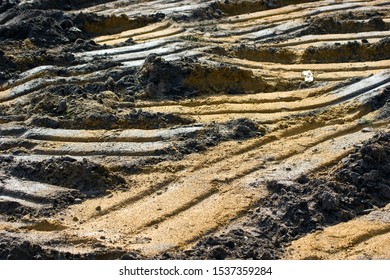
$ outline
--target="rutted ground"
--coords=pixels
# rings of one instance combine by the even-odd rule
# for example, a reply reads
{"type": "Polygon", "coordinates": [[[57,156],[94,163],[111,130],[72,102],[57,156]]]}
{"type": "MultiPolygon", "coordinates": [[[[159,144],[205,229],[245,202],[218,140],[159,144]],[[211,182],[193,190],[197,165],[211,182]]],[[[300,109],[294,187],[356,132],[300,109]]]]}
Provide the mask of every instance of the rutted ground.
{"type": "Polygon", "coordinates": [[[374,223],[357,217],[387,205],[390,199],[388,167],[390,70],[390,2],[384,0],[302,1],[55,1],[7,1],[0,6],[0,125],[0,251],[0,258],[281,258],[388,258],[388,253],[373,250],[388,227],[386,219],[376,219],[378,210],[368,215],[374,223]],[[335,231],[354,240],[367,235],[373,236],[366,244],[359,241],[347,247],[341,242],[333,253],[328,248],[335,231]],[[367,249],[367,255],[349,252],[367,249]],[[360,232],[348,232],[354,225],[360,232]],[[329,226],[321,234],[316,231],[329,226]],[[312,71],[305,78],[303,71],[312,71]]]}
{"type": "Polygon", "coordinates": [[[311,234],[304,238],[294,241],[289,253],[288,258],[295,259],[390,259],[388,247],[390,237],[389,234],[390,230],[389,223],[389,207],[388,207],[374,211],[368,215],[350,222],[341,224],[327,228],[323,232],[311,234]]]}

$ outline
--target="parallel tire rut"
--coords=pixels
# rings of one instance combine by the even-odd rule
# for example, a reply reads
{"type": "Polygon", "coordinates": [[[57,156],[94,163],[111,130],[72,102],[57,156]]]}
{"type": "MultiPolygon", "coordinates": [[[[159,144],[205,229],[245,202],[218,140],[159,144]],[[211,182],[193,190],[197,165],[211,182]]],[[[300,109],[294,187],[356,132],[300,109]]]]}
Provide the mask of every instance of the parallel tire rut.
{"type": "MultiPolygon", "coordinates": [[[[382,220],[373,226],[364,218],[353,219],[379,207],[387,214],[390,198],[389,173],[366,158],[376,158],[384,167],[389,165],[384,156],[389,143],[390,51],[390,2],[385,0],[320,0],[148,1],[22,1],[0,3],[0,259],[68,258],[80,259],[103,258],[184,258],[202,259],[247,258],[331,258],[326,240],[316,255],[315,238],[329,238],[341,222],[349,221],[362,232],[350,233],[357,238],[348,250],[358,253],[367,229],[373,235],[363,241],[372,244],[388,235],[388,224],[382,220]],[[329,226],[323,234],[314,231],[329,226]],[[253,244],[264,244],[264,248],[258,248],[253,244]],[[307,251],[298,248],[309,246],[307,251]]],[[[345,253],[346,245],[339,243],[334,250],[335,258],[360,258],[356,253],[345,253]]],[[[374,253],[370,248],[370,258],[389,256],[382,252],[374,253]]]]}

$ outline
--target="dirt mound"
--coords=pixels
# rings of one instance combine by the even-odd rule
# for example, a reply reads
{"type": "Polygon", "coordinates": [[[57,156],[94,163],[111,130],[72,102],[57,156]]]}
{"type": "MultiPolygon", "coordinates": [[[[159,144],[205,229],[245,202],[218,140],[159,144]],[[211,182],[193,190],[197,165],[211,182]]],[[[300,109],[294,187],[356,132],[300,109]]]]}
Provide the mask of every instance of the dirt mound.
{"type": "Polygon", "coordinates": [[[356,61],[363,61],[370,60],[374,61],[386,59],[390,59],[390,38],[386,37],[387,38],[382,39],[377,43],[371,43],[367,40],[363,40],[362,42],[352,41],[344,44],[336,43],[332,46],[315,47],[311,47],[307,48],[302,56],[302,61],[305,63],[324,63],[356,61]]]}
{"type": "Polygon", "coordinates": [[[230,121],[226,124],[227,129],[228,127],[229,132],[227,137],[229,138],[236,139],[248,139],[256,136],[263,135],[264,135],[265,131],[264,127],[259,127],[259,125],[250,119],[249,119],[242,118],[230,121]]]}
{"type": "Polygon", "coordinates": [[[352,41],[345,43],[340,43],[328,44],[321,46],[311,46],[305,49],[301,55],[290,48],[263,47],[261,46],[237,46],[231,49],[230,53],[235,56],[244,59],[248,59],[258,61],[291,64],[295,63],[299,61],[302,63],[334,63],[368,61],[366,60],[376,61],[385,59],[389,59],[388,50],[389,52],[389,38],[386,37],[378,42],[369,43],[369,40],[356,41],[352,41]]]}
{"type": "Polygon", "coordinates": [[[33,116],[28,123],[33,126],[52,128],[75,129],[121,129],[132,128],[136,129],[138,128],[147,129],[164,128],[180,124],[184,124],[184,125],[193,123],[193,121],[189,119],[179,117],[174,114],[152,113],[141,110],[133,110],[128,114],[122,116],[118,116],[113,113],[99,110],[89,109],[91,110],[83,110],[79,116],[76,110],[68,112],[68,115],[64,118],[33,116]]]}
{"type": "Polygon", "coordinates": [[[210,65],[204,65],[191,59],[177,62],[169,62],[155,55],[150,55],[145,61],[138,74],[141,85],[145,90],[146,97],[151,98],[181,98],[214,93],[225,92],[232,94],[238,94],[256,90],[264,90],[266,85],[263,79],[254,76],[251,71],[241,69],[231,66],[222,64],[214,66],[210,65]]]}
{"type": "MultiPolygon", "coordinates": [[[[119,258],[136,260],[139,257],[134,253],[126,253],[119,250],[113,250],[105,249],[103,245],[93,252],[81,254],[68,252],[61,252],[54,249],[45,248],[44,246],[38,245],[31,242],[22,240],[20,236],[10,237],[1,233],[0,234],[0,260],[43,260],[41,259],[49,260],[82,260],[86,259],[90,260],[109,259],[117,259],[119,258]]],[[[45,244],[49,246],[53,244],[45,244]]]]}
{"type": "Polygon", "coordinates": [[[264,136],[266,132],[266,129],[249,119],[243,118],[230,121],[226,123],[215,125],[210,125],[204,129],[191,134],[192,135],[186,135],[184,143],[179,146],[176,146],[173,152],[170,148],[167,152],[172,154],[172,153],[180,158],[184,155],[192,153],[204,151],[221,143],[221,142],[235,140],[242,140],[264,136]]]}
{"type": "Polygon", "coordinates": [[[351,13],[334,16],[316,18],[316,17],[309,19],[309,26],[305,30],[301,32],[302,35],[317,34],[333,34],[348,33],[361,32],[380,31],[384,31],[389,29],[389,24],[384,21],[382,17],[386,14],[376,13],[368,13],[368,12],[363,15],[359,15],[351,13]]]}
{"type": "MultiPolygon", "coordinates": [[[[13,219],[10,217],[16,217],[20,218],[30,213],[34,213],[33,209],[29,207],[27,207],[15,201],[0,201],[0,212],[8,217],[8,219],[13,219]]],[[[0,193],[2,193],[1,187],[0,189],[0,193]]]]}
{"type": "Polygon", "coordinates": [[[105,167],[89,161],[86,158],[80,161],[70,157],[62,157],[44,160],[39,162],[16,162],[11,158],[1,158],[1,164],[7,166],[8,173],[14,176],[40,182],[57,185],[78,190],[87,195],[98,195],[105,194],[106,190],[123,187],[125,182],[123,178],[115,174],[113,174],[105,167]]]}
{"type": "MultiPolygon", "coordinates": [[[[130,74],[126,72],[110,73],[109,75],[101,77],[102,82],[87,83],[80,85],[71,83],[62,85],[56,85],[40,91],[29,97],[29,101],[19,105],[18,107],[0,106],[4,114],[15,114],[22,115],[29,125],[33,126],[53,128],[80,129],[102,129],[133,128],[148,129],[170,127],[176,125],[186,125],[195,122],[188,118],[169,113],[155,113],[140,109],[134,109],[134,102],[138,95],[137,90],[139,87],[134,82],[134,77],[130,74]],[[129,81],[125,81],[128,76],[129,81]]],[[[108,64],[102,61],[100,66],[115,67],[117,64],[108,64]]],[[[99,71],[99,65],[95,70],[99,71]]],[[[63,73],[61,69],[57,72],[63,73]]]]}
{"type": "Polygon", "coordinates": [[[236,46],[231,49],[230,52],[234,57],[238,57],[244,59],[248,59],[257,61],[268,62],[275,62],[282,63],[291,64],[295,62],[299,59],[298,55],[294,51],[284,48],[267,47],[244,45],[239,45],[241,46],[236,46]]]}
{"type": "MultiPolygon", "coordinates": [[[[73,54],[68,51],[55,49],[53,50],[43,48],[39,48],[29,39],[21,41],[4,42],[4,46],[0,46],[3,50],[4,54],[0,60],[3,62],[0,67],[1,74],[9,77],[9,79],[16,79],[21,72],[27,71],[35,67],[51,64],[56,65],[63,65],[63,63],[69,66],[77,63],[73,54]]],[[[76,47],[79,45],[77,40],[74,44],[76,47]]]]}
{"type": "Polygon", "coordinates": [[[80,38],[85,39],[88,37],[77,27],[76,27],[71,16],[67,15],[60,11],[52,10],[54,11],[29,10],[12,9],[7,11],[8,15],[3,15],[3,18],[10,18],[0,26],[0,38],[3,40],[20,40],[31,39],[32,42],[38,46],[46,46],[48,47],[73,42],[80,38]]]}
{"type": "Polygon", "coordinates": [[[152,113],[146,111],[133,109],[130,106],[129,113],[117,116],[112,109],[108,109],[95,100],[89,104],[87,108],[83,108],[78,106],[82,101],[67,105],[66,99],[55,98],[47,103],[43,103],[40,111],[47,114],[47,117],[33,115],[29,121],[29,125],[53,128],[80,129],[96,129],[139,128],[148,129],[169,127],[180,124],[190,124],[194,122],[190,119],[179,117],[174,114],[152,113]]]}
{"type": "Polygon", "coordinates": [[[192,89],[185,87],[185,79],[190,75],[191,67],[190,63],[180,64],[168,62],[163,59],[162,58],[152,54],[147,57],[138,74],[141,86],[145,88],[145,93],[148,98],[159,98],[172,96],[173,97],[184,97],[193,94],[192,89]]]}

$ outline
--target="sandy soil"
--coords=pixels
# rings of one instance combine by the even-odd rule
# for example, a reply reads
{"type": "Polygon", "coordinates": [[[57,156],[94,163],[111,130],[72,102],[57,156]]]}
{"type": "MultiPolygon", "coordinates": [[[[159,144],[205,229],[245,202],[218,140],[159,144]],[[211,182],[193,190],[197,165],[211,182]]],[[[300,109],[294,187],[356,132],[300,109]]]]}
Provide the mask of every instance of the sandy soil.
{"type": "Polygon", "coordinates": [[[389,124],[390,110],[390,5],[386,0],[332,0],[312,1],[308,0],[160,1],[3,1],[0,7],[0,259],[173,259],[351,259],[389,258],[388,220],[387,215],[390,200],[390,128],[389,124]]]}

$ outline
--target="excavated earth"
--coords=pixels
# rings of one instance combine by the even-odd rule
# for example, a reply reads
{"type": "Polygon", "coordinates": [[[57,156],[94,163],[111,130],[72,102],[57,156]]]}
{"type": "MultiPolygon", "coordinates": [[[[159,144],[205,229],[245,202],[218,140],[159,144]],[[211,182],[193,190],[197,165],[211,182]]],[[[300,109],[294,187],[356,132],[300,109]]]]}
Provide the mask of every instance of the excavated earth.
{"type": "Polygon", "coordinates": [[[92,1],[6,0],[0,2],[0,259],[390,259],[390,0],[194,0],[92,1]]]}

